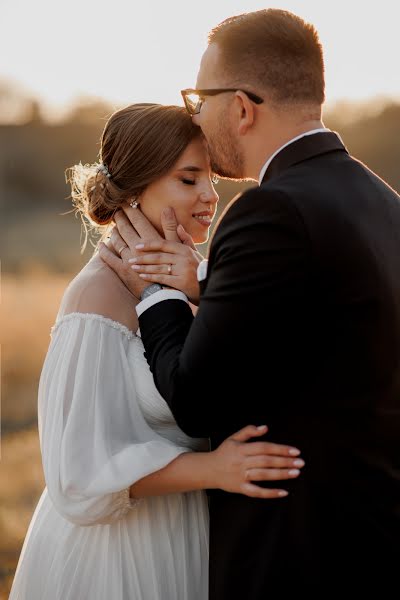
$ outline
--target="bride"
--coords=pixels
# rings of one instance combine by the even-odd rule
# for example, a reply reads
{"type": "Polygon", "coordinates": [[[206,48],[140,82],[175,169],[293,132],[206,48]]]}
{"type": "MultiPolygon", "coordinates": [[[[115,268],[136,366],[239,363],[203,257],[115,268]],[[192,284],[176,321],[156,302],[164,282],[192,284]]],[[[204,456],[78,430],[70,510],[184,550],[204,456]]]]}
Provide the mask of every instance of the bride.
{"type": "MultiPolygon", "coordinates": [[[[258,487],[251,483],[252,469],[263,467],[263,480],[296,478],[303,463],[293,448],[264,442],[246,443],[266,433],[266,427],[249,426],[224,441],[219,448],[210,453],[207,440],[190,438],[179,429],[168,407],[155,388],[144,354],[134,306],[139,302],[96,253],[65,290],[40,378],[38,403],[41,450],[46,486],[38,503],[25,539],[9,600],[206,600],[208,596],[208,511],[206,489],[215,488],[252,495],[258,490],[259,498],[278,498],[286,492],[258,487]]],[[[218,198],[212,184],[208,158],[199,129],[194,126],[183,108],[139,103],[114,113],[106,123],[101,142],[101,163],[90,166],[77,165],[71,170],[72,196],[82,217],[108,234],[116,211],[127,203],[140,208],[162,234],[162,207],[172,206],[183,229],[198,244],[206,241],[218,198]]],[[[188,277],[193,279],[200,256],[189,248],[188,277]]]]}

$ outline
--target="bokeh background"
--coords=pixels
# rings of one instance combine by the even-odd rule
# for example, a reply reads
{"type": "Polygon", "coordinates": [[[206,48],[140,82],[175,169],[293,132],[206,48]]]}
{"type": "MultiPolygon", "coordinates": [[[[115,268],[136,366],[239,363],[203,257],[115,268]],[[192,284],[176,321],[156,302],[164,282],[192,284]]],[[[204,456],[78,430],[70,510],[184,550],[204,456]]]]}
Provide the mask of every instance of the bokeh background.
{"type": "MultiPolygon", "coordinates": [[[[163,1],[43,0],[0,0],[0,160],[1,360],[0,561],[0,600],[7,598],[21,546],[34,509],[44,485],[37,430],[37,389],[41,368],[50,339],[49,334],[65,287],[91,256],[93,245],[81,254],[82,235],[81,224],[72,211],[64,170],[77,162],[94,162],[97,158],[100,135],[108,116],[116,109],[131,102],[144,101],[181,104],[179,90],[195,84],[197,70],[210,28],[228,16],[267,7],[263,2],[210,0],[194,3],[176,0],[163,1]]],[[[400,75],[398,71],[400,6],[398,0],[346,0],[328,4],[317,0],[274,2],[271,6],[289,9],[316,24],[325,50],[327,93],[324,124],[338,132],[351,152],[400,192],[400,75]]],[[[218,185],[221,209],[244,185],[221,181],[218,185]]]]}

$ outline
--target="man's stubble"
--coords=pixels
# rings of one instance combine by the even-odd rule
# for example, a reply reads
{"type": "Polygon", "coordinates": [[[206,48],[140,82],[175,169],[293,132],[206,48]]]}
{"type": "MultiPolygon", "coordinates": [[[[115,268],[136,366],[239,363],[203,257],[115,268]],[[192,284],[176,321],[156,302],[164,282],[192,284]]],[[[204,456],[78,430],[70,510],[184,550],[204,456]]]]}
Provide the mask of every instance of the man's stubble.
{"type": "Polygon", "coordinates": [[[237,139],[234,135],[226,116],[221,112],[216,120],[216,125],[212,132],[206,135],[208,149],[210,157],[211,168],[212,172],[222,178],[241,180],[245,179],[244,168],[244,160],[237,139]]]}

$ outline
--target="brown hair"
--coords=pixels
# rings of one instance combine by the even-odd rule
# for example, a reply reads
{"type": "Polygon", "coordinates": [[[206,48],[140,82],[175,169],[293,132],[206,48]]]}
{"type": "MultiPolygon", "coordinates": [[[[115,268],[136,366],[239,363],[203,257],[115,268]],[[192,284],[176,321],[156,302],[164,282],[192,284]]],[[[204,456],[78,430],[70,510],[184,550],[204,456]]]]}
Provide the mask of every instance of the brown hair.
{"type": "Polygon", "coordinates": [[[108,120],[102,133],[99,157],[100,163],[89,165],[78,164],[67,170],[67,178],[71,185],[73,205],[81,217],[86,231],[85,248],[87,239],[87,220],[92,229],[103,232],[104,237],[116,211],[131,198],[140,195],[148,185],[160,178],[170,170],[191,141],[201,133],[200,128],[194,125],[191,118],[183,107],[143,103],[131,105],[115,112],[108,120]]]}
{"type": "Polygon", "coordinates": [[[265,90],[269,96],[268,100],[277,105],[288,104],[323,104],[325,95],[323,51],[316,28],[291,12],[275,9],[265,9],[232,17],[217,25],[209,34],[209,43],[216,43],[222,52],[221,72],[229,78],[226,83],[230,85],[240,84],[244,87],[248,83],[250,91],[265,90]],[[251,84],[256,88],[250,90],[251,84]]]}

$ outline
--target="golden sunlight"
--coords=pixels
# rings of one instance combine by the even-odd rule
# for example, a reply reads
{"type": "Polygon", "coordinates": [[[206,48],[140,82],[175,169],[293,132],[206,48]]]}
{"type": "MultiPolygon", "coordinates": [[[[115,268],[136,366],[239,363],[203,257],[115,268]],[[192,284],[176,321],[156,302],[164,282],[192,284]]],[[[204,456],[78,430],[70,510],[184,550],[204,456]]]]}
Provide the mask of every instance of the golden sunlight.
{"type": "MultiPolygon", "coordinates": [[[[116,0],[111,4],[102,0],[70,0],[62,5],[51,0],[3,0],[0,30],[0,79],[17,82],[33,93],[52,111],[60,111],[80,97],[101,97],[116,104],[140,101],[152,101],[164,103],[181,103],[179,89],[193,86],[201,56],[206,44],[208,31],[219,22],[232,14],[265,8],[265,2],[248,0],[203,0],[193,12],[182,0],[139,2],[116,0]]],[[[396,71],[395,61],[400,53],[400,40],[397,29],[400,15],[400,6],[397,0],[381,0],[378,12],[376,3],[368,0],[339,1],[331,5],[316,0],[276,0],[272,6],[293,11],[316,25],[325,49],[328,102],[342,99],[359,100],[379,96],[400,97],[400,78],[393,76],[396,71]]]]}

